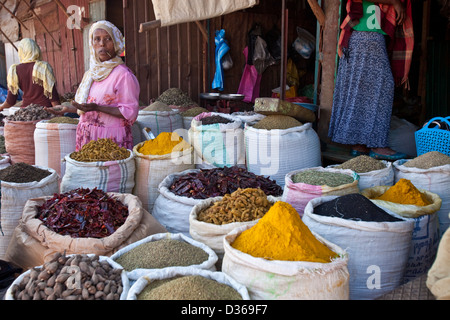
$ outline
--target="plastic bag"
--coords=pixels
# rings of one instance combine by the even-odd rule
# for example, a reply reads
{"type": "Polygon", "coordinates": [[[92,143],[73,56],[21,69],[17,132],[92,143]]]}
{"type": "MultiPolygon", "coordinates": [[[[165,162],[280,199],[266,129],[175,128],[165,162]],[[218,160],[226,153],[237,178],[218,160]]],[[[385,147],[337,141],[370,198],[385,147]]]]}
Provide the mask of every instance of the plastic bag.
{"type": "Polygon", "coordinates": [[[297,52],[305,59],[309,59],[313,51],[314,51],[315,45],[316,40],[314,36],[306,30],[300,27],[297,27],[297,37],[295,41],[294,41],[292,45],[297,52]]]}
{"type": "Polygon", "coordinates": [[[214,78],[212,84],[212,89],[217,89],[221,91],[224,91],[223,84],[223,73],[221,61],[225,54],[229,51],[230,47],[229,47],[227,42],[224,37],[225,35],[225,30],[221,29],[216,31],[215,42],[216,47],[215,52],[215,59],[216,69],[214,78]]]}

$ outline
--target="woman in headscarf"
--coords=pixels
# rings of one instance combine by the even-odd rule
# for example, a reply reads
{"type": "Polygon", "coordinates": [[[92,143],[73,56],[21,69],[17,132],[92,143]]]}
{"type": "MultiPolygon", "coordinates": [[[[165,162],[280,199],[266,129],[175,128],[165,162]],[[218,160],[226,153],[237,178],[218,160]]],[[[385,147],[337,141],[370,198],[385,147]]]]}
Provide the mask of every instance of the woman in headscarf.
{"type": "Polygon", "coordinates": [[[110,22],[102,20],[95,23],[91,26],[89,34],[90,68],[85,73],[71,106],[65,106],[61,109],[49,108],[49,111],[59,115],[69,112],[78,112],[80,119],[77,129],[76,140],[76,151],[80,150],[82,146],[91,141],[103,138],[110,138],[120,146],[132,150],[133,144],[131,128],[137,117],[139,109],[139,100],[140,86],[132,71],[124,64],[120,56],[124,49],[124,39],[119,29],[110,22]]]}
{"type": "Polygon", "coordinates": [[[8,91],[6,100],[0,106],[0,111],[15,105],[19,94],[19,88],[23,93],[23,98],[21,107],[26,107],[31,104],[35,104],[46,107],[52,107],[60,104],[59,97],[56,87],[56,82],[52,67],[48,62],[42,60],[41,50],[35,41],[29,38],[23,38],[18,45],[18,53],[20,64],[14,64],[10,66],[7,76],[7,85],[8,91]]]}

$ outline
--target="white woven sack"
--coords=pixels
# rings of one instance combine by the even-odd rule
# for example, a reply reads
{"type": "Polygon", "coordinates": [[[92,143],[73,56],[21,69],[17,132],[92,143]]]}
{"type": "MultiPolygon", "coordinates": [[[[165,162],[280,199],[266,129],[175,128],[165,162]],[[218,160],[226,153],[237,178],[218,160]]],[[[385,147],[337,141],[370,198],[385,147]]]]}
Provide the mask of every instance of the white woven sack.
{"type": "Polygon", "coordinates": [[[36,124],[36,128],[34,132],[35,154],[35,164],[40,166],[52,168],[58,173],[60,177],[64,176],[66,163],[63,160],[66,155],[75,151],[76,143],[76,132],[77,126],[76,124],[62,123],[48,123],[48,120],[42,120],[36,124]]]}
{"type": "Polygon", "coordinates": [[[292,205],[302,217],[304,210],[310,200],[316,198],[324,196],[336,195],[339,196],[354,193],[359,193],[359,175],[353,171],[348,169],[340,169],[317,167],[312,167],[293,171],[286,174],[284,187],[282,196],[282,200],[292,205]],[[303,171],[310,171],[308,170],[323,172],[339,173],[351,176],[353,178],[353,182],[341,185],[336,187],[332,187],[325,185],[311,185],[304,183],[295,183],[291,180],[294,175],[303,171]]]}
{"type": "Polygon", "coordinates": [[[347,300],[349,296],[349,273],[347,268],[348,256],[343,249],[313,232],[314,237],[340,256],[329,263],[323,263],[303,261],[292,261],[268,260],[252,256],[235,249],[231,245],[238,235],[252,226],[242,226],[235,229],[225,236],[223,244],[225,252],[222,265],[222,271],[246,287],[252,300],[347,300]]]}
{"type": "Polygon", "coordinates": [[[192,120],[195,117],[183,117],[183,127],[185,130],[189,130],[190,129],[192,120]]]}
{"type": "MultiPolygon", "coordinates": [[[[206,270],[215,271],[216,269],[215,265],[218,259],[216,253],[210,248],[206,245],[198,241],[192,239],[180,233],[176,234],[172,233],[158,233],[145,238],[135,242],[119,250],[112,255],[111,254],[111,259],[115,261],[121,256],[127,252],[131,250],[144,243],[166,239],[171,239],[176,240],[183,241],[203,250],[208,254],[208,259],[200,264],[188,266],[187,267],[206,270]]],[[[138,268],[127,272],[127,277],[131,280],[135,281],[142,276],[155,269],[138,268]]],[[[165,267],[160,269],[166,269],[165,267]]]]}
{"type": "Polygon", "coordinates": [[[441,207],[437,214],[439,221],[439,233],[441,238],[443,234],[450,226],[450,220],[449,216],[450,210],[450,164],[428,169],[421,169],[413,167],[408,167],[404,166],[405,162],[409,160],[401,159],[403,160],[398,160],[393,163],[395,177],[394,179],[394,183],[398,182],[401,178],[404,178],[411,181],[416,188],[427,190],[438,195],[442,201],[441,207]]]}
{"type": "Polygon", "coordinates": [[[190,267],[172,267],[159,270],[153,270],[148,272],[135,281],[128,292],[127,300],[136,300],[139,295],[151,281],[168,279],[181,276],[188,276],[195,275],[202,276],[208,279],[214,280],[220,283],[226,284],[236,290],[241,296],[243,300],[250,300],[250,298],[246,287],[239,283],[229,276],[222,272],[206,270],[190,267]]]}
{"type": "Polygon", "coordinates": [[[84,162],[75,160],[70,157],[70,154],[65,156],[64,160],[66,163],[66,170],[64,176],[62,177],[60,189],[62,193],[82,187],[91,189],[95,188],[100,189],[106,192],[131,193],[134,187],[135,181],[135,161],[133,152],[129,150],[130,154],[127,159],[103,162],[104,161],[92,162],[84,162]]]}
{"type": "Polygon", "coordinates": [[[228,114],[212,112],[209,113],[205,112],[193,118],[190,128],[188,132],[189,136],[189,141],[194,148],[196,155],[203,161],[216,167],[232,166],[237,165],[245,165],[245,159],[244,134],[241,126],[242,122],[241,120],[228,114]],[[205,117],[217,115],[232,121],[231,123],[221,123],[209,125],[202,125],[201,119],[205,117]]]}
{"type": "Polygon", "coordinates": [[[258,175],[268,176],[283,187],[285,183],[285,175],[291,171],[306,168],[320,166],[321,162],[320,140],[311,123],[307,123],[300,126],[282,130],[274,130],[256,129],[246,124],[244,131],[246,154],[246,162],[248,171],[252,172],[258,175]]]}
{"type": "Polygon", "coordinates": [[[240,119],[242,122],[242,126],[244,129],[245,125],[246,124],[247,124],[251,126],[255,124],[257,122],[261,120],[267,116],[259,113],[249,114],[248,114],[245,112],[233,112],[231,115],[235,117],[240,119]]]}
{"type": "Polygon", "coordinates": [[[10,155],[4,154],[2,155],[0,155],[1,159],[0,160],[0,170],[4,169],[9,166],[11,165],[11,160],[9,156],[10,155]]]}
{"type": "MultiPolygon", "coordinates": [[[[207,245],[215,251],[219,258],[223,258],[224,251],[223,246],[223,238],[234,229],[241,226],[246,225],[254,226],[260,219],[252,220],[254,221],[239,222],[235,222],[218,225],[201,221],[197,219],[199,212],[213,205],[216,201],[220,201],[224,198],[220,196],[203,200],[192,208],[192,210],[189,216],[189,232],[192,238],[207,245]]],[[[281,199],[278,197],[268,196],[268,200],[273,203],[281,199]]]]}
{"type": "Polygon", "coordinates": [[[170,191],[169,188],[176,179],[191,172],[199,172],[199,169],[190,169],[181,172],[170,174],[159,184],[158,188],[159,194],[155,201],[152,212],[152,214],[158,221],[161,224],[171,233],[182,233],[190,238],[189,229],[189,215],[192,209],[196,204],[200,203],[201,199],[197,199],[179,196],[170,191]]]}
{"type": "MultiPolygon", "coordinates": [[[[7,300],[15,300],[11,290],[14,285],[19,285],[25,277],[29,275],[31,271],[31,268],[25,272],[21,274],[17,277],[6,291],[4,299],[7,300]]],[[[121,273],[122,285],[123,290],[120,295],[120,300],[126,300],[130,287],[130,282],[123,269],[121,273]]],[[[109,257],[105,256],[99,256],[99,261],[107,261],[112,268],[117,269],[121,269],[120,265],[119,265],[109,257]]],[[[93,256],[93,254],[88,254],[89,258],[93,256]]],[[[36,268],[41,269],[42,267],[41,265],[36,268]]]]}
{"type": "Polygon", "coordinates": [[[405,219],[391,212],[387,212],[403,220],[395,222],[376,222],[356,221],[334,217],[330,217],[314,214],[314,208],[322,203],[335,199],[338,196],[326,196],[313,199],[306,206],[302,219],[311,231],[315,232],[339,246],[346,249],[349,255],[348,268],[350,275],[349,288],[351,300],[370,300],[375,299],[397,288],[402,282],[410,250],[414,223],[409,219],[405,219]]]}
{"type": "Polygon", "coordinates": [[[1,190],[1,202],[0,225],[2,233],[0,231],[0,259],[3,259],[13,235],[15,229],[18,225],[21,218],[23,210],[28,199],[30,199],[45,196],[50,196],[59,191],[59,177],[55,170],[34,165],[36,167],[44,170],[48,170],[51,174],[40,181],[35,181],[24,183],[17,183],[2,181],[0,182],[1,190]]]}
{"type": "Polygon", "coordinates": [[[164,155],[144,155],[138,151],[143,143],[138,143],[133,149],[136,165],[135,184],[133,190],[133,194],[137,195],[142,202],[143,206],[147,211],[152,212],[154,203],[159,194],[158,187],[161,182],[170,174],[196,168],[192,156],[193,150],[191,148],[182,152],[175,152],[164,155]]]}
{"type": "MultiPolygon", "coordinates": [[[[136,122],[139,126],[141,133],[144,128],[150,128],[155,137],[162,132],[173,132],[178,129],[183,129],[183,120],[181,115],[178,110],[166,111],[150,111],[140,110],[137,118],[136,122]]],[[[140,142],[147,140],[142,132],[140,142]]]]}

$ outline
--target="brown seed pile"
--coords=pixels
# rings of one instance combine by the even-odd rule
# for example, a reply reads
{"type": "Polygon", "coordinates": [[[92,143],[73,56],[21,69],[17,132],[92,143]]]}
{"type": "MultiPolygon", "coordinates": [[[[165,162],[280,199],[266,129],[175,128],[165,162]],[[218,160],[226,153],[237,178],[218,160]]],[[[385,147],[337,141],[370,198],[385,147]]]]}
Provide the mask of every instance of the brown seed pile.
{"type": "Polygon", "coordinates": [[[123,289],[121,274],[122,270],[114,268],[106,261],[100,261],[97,255],[89,256],[85,254],[78,254],[69,256],[57,252],[51,260],[47,262],[40,268],[37,267],[30,269],[30,273],[25,276],[19,284],[14,284],[11,288],[12,293],[15,300],[119,300],[123,289]]]}
{"type": "Polygon", "coordinates": [[[202,125],[208,125],[212,124],[221,123],[225,124],[233,122],[232,120],[226,118],[219,115],[211,115],[213,116],[208,116],[203,118],[200,120],[202,125]]]}
{"type": "Polygon", "coordinates": [[[279,115],[269,115],[257,122],[253,127],[257,129],[273,130],[274,129],[286,129],[302,125],[302,123],[294,118],[289,116],[279,115]]]}
{"type": "Polygon", "coordinates": [[[403,165],[407,167],[414,167],[422,169],[429,169],[435,167],[446,165],[450,164],[450,157],[440,152],[436,151],[433,151],[426,153],[419,156],[411,160],[406,161],[403,165]]]}
{"type": "Polygon", "coordinates": [[[3,181],[17,183],[25,183],[35,181],[40,181],[51,174],[51,172],[22,162],[17,162],[5,168],[0,170],[0,180],[3,181]]]}
{"type": "Polygon", "coordinates": [[[156,100],[157,101],[163,102],[168,105],[185,106],[189,106],[196,105],[196,103],[191,99],[187,93],[178,88],[169,88],[160,95],[156,100]]]}
{"type": "Polygon", "coordinates": [[[225,195],[222,200],[216,202],[211,206],[199,212],[197,218],[200,221],[221,225],[236,222],[241,222],[252,221],[263,217],[265,213],[269,210],[272,204],[267,198],[266,194],[261,189],[255,188],[249,188],[243,189],[239,188],[235,192],[225,195]]]}
{"type": "Polygon", "coordinates": [[[79,120],[80,119],[74,118],[73,118],[65,116],[61,116],[59,117],[55,117],[47,121],[49,122],[46,123],[61,123],[74,124],[78,124],[79,120]]]}
{"type": "Polygon", "coordinates": [[[336,166],[336,168],[341,169],[349,169],[354,171],[358,173],[364,173],[383,169],[387,166],[380,160],[378,160],[366,155],[361,155],[344,162],[340,165],[336,166]]]}
{"type": "Polygon", "coordinates": [[[190,108],[180,114],[184,117],[194,117],[204,112],[208,112],[208,110],[204,108],[200,107],[192,107],[194,108],[190,108]]]}
{"type": "Polygon", "coordinates": [[[53,117],[53,114],[45,110],[44,107],[36,104],[31,104],[24,108],[21,108],[14,113],[14,114],[7,117],[6,118],[7,120],[14,121],[35,121],[40,120],[49,119],[53,117]]]}
{"type": "Polygon", "coordinates": [[[158,101],[155,101],[147,107],[142,110],[146,111],[173,111],[166,103],[158,101]]]}
{"type": "Polygon", "coordinates": [[[106,138],[102,138],[104,139],[93,140],[83,146],[80,151],[73,152],[70,154],[70,158],[82,162],[109,161],[113,161],[127,159],[130,155],[130,151],[123,147],[119,147],[112,139],[106,138]]]}
{"type": "Polygon", "coordinates": [[[232,287],[214,280],[198,275],[189,275],[174,278],[154,281],[150,282],[138,296],[138,300],[242,300],[242,298],[238,291],[233,288],[232,287]]]}

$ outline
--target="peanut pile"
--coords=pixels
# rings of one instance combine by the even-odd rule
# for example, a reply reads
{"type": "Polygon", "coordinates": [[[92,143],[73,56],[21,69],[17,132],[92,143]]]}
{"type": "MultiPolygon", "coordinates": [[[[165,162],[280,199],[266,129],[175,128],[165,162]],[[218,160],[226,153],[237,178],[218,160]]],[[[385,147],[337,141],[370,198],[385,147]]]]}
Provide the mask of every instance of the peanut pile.
{"type": "Polygon", "coordinates": [[[220,225],[235,222],[241,222],[252,221],[261,218],[270,208],[272,204],[267,198],[266,194],[260,188],[248,188],[242,189],[240,188],[230,194],[226,194],[221,201],[217,201],[211,206],[198,213],[197,220],[205,222],[220,225]]]}
{"type": "Polygon", "coordinates": [[[100,261],[97,255],[90,256],[86,254],[79,254],[68,256],[57,252],[51,260],[47,262],[41,267],[32,268],[19,284],[14,284],[11,289],[15,300],[119,300],[123,288],[121,275],[122,269],[113,268],[107,261],[100,261]]]}

